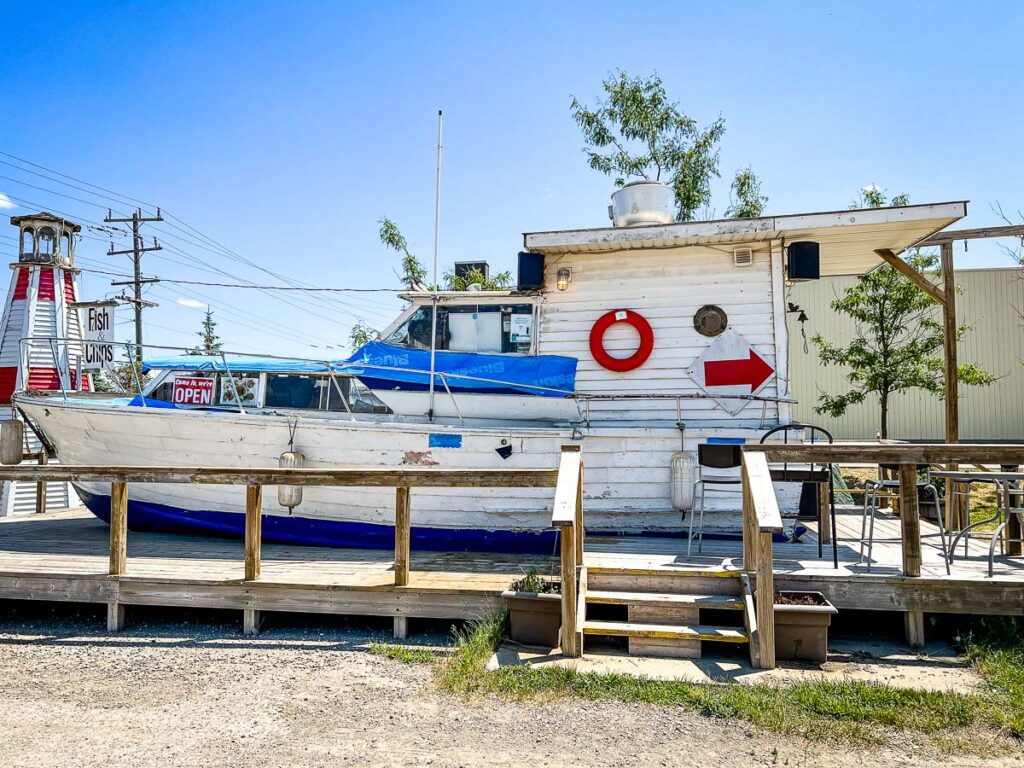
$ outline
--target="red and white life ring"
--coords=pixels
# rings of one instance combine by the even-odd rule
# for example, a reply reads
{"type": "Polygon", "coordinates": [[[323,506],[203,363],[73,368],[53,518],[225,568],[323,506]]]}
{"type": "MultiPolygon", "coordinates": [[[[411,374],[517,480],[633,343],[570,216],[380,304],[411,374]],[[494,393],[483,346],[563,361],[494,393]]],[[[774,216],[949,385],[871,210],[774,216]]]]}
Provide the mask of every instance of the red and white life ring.
{"type": "Polygon", "coordinates": [[[654,335],[652,327],[646,319],[635,311],[624,309],[608,311],[598,319],[590,331],[589,344],[593,357],[603,367],[614,372],[625,372],[638,368],[648,359],[654,349],[654,335]],[[640,344],[635,353],[626,358],[615,358],[608,354],[603,345],[603,337],[609,327],[620,322],[628,323],[636,329],[640,337],[640,344]]]}

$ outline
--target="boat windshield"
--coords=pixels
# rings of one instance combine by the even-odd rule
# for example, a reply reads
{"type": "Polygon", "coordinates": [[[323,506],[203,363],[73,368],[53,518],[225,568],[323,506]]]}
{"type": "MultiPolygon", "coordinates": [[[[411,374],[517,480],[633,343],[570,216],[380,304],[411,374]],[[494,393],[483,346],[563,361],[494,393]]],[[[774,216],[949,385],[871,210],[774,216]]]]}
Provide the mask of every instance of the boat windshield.
{"type": "MultiPolygon", "coordinates": [[[[463,304],[437,307],[437,324],[436,349],[446,351],[492,353],[531,354],[534,350],[534,307],[529,304],[493,304],[489,305],[463,304]]],[[[432,307],[422,305],[384,341],[390,344],[425,350],[431,348],[432,307]]]]}
{"type": "Polygon", "coordinates": [[[243,407],[281,408],[328,411],[351,411],[357,413],[386,413],[390,410],[358,380],[350,377],[324,374],[284,372],[233,371],[231,377],[222,371],[169,371],[147,394],[147,399],[177,404],[175,400],[175,389],[178,384],[194,387],[195,379],[213,380],[210,406],[235,407],[240,399],[243,407]]]}

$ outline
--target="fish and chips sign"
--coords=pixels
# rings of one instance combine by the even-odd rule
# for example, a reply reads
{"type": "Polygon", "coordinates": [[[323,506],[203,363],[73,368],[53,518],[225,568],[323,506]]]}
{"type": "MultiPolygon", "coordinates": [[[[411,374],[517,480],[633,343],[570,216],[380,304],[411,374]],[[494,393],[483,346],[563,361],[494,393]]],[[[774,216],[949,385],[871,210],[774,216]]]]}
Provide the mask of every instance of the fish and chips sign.
{"type": "Polygon", "coordinates": [[[115,312],[116,302],[79,302],[75,306],[79,310],[84,343],[84,356],[82,360],[82,369],[86,371],[101,371],[112,370],[117,367],[115,360],[115,312]]]}

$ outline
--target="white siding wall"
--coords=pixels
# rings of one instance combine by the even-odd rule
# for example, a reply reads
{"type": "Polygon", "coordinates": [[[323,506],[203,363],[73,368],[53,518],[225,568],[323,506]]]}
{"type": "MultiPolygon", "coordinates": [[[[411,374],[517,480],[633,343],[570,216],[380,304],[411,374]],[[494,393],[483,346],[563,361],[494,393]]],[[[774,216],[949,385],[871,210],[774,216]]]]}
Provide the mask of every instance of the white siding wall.
{"type": "MultiPolygon", "coordinates": [[[[957,345],[960,363],[973,363],[1002,377],[990,387],[960,386],[960,438],[978,441],[992,440],[1024,442],[1024,318],[1024,273],[1018,269],[957,270],[957,285],[963,289],[957,297],[958,322],[972,328],[957,345]]],[[[794,419],[821,425],[833,431],[836,437],[854,439],[873,438],[878,429],[879,409],[877,397],[851,409],[838,420],[814,413],[813,408],[821,391],[836,394],[846,390],[845,369],[820,366],[813,343],[804,355],[798,324],[790,317],[790,355],[794,397],[800,401],[794,408],[794,419]]],[[[837,277],[799,284],[791,289],[790,300],[800,304],[809,316],[807,339],[819,332],[835,343],[849,342],[854,334],[853,321],[834,312],[828,304],[856,279],[837,277]]],[[[944,439],[944,407],[942,401],[919,390],[897,396],[890,406],[889,435],[893,439],[936,440],[944,439]]]]}
{"type": "MultiPolygon", "coordinates": [[[[727,313],[730,327],[745,336],[768,363],[774,366],[776,358],[769,245],[761,243],[752,266],[739,268],[733,265],[732,249],[699,247],[565,255],[546,259],[546,285],[555,286],[557,269],[567,266],[572,269],[572,282],[566,292],[548,291],[541,309],[540,353],[578,356],[577,391],[584,393],[649,394],[700,393],[685,371],[713,340],[695,332],[692,315],[704,304],[717,304],[727,313]],[[635,309],[651,323],[655,337],[654,351],[642,367],[626,373],[609,372],[594,361],[589,349],[589,330],[603,313],[617,309],[635,309]]],[[[750,403],[735,419],[710,400],[683,401],[683,420],[754,424],[777,419],[776,404],[750,403]]],[[[635,421],[676,420],[676,407],[673,401],[593,402],[591,412],[605,420],[635,421]]],[[[605,348],[613,355],[626,357],[637,347],[637,332],[624,324],[616,324],[605,335],[605,348]]],[[[769,396],[778,395],[774,378],[760,393],[769,396]]]]}

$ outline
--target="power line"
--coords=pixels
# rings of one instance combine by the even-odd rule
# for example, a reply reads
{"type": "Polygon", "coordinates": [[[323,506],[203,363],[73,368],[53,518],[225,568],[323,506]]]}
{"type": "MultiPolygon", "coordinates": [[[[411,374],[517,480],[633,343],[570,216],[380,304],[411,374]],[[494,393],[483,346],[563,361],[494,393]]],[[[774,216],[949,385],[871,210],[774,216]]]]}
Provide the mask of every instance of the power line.
{"type": "Polygon", "coordinates": [[[347,288],[290,286],[256,285],[232,283],[218,283],[165,278],[151,278],[152,282],[186,285],[247,289],[304,292],[376,292],[399,293],[403,289],[367,288],[347,288]]]}
{"type": "MultiPolygon", "coordinates": [[[[268,269],[234,251],[170,213],[165,212],[167,218],[179,222],[182,227],[169,220],[166,224],[186,236],[173,234],[160,227],[153,228],[163,235],[208,252],[246,265],[277,278],[294,288],[314,289],[316,287],[268,269]]],[[[395,309],[391,304],[364,299],[357,303],[353,301],[343,302],[337,298],[338,291],[313,291],[310,296],[318,305],[333,311],[340,310],[354,319],[377,316],[378,320],[384,320],[384,312],[379,307],[390,312],[395,309]]],[[[4,156],[63,178],[68,179],[128,201],[154,208],[152,204],[4,152],[0,152],[4,156]]],[[[165,242],[164,247],[187,258],[192,264],[188,266],[254,285],[254,281],[243,278],[218,268],[207,268],[207,263],[180,249],[169,246],[165,242]]],[[[4,161],[0,161],[20,171],[80,190],[96,197],[112,200],[109,196],[4,161]]],[[[307,306],[290,301],[282,296],[264,292],[269,296],[320,319],[336,323],[336,318],[329,318],[307,306]]],[[[24,185],[92,206],[103,207],[97,203],[9,177],[3,177],[24,185]]],[[[344,291],[351,294],[358,293],[386,292],[386,289],[344,291]]],[[[92,221],[97,230],[111,234],[110,228],[92,221]]],[[[23,198],[11,197],[24,205],[39,205],[23,198]]],[[[89,221],[83,217],[77,217],[57,211],[62,215],[89,221]]],[[[115,228],[116,233],[121,234],[123,230],[115,228]]],[[[102,238],[89,237],[98,241],[102,238]]]]}
{"type": "MultiPolygon", "coordinates": [[[[168,220],[167,225],[189,236],[187,238],[172,234],[159,227],[153,227],[167,237],[178,239],[187,244],[247,265],[295,286],[314,287],[307,283],[290,278],[268,269],[230,249],[172,214],[165,211],[168,218],[179,222],[185,229],[168,220]],[[189,232],[215,246],[216,250],[196,241],[189,232]]],[[[31,166],[111,194],[128,201],[151,207],[153,205],[77,178],[31,162],[8,153],[0,152],[0,154],[31,166]]],[[[94,192],[84,187],[72,184],[4,161],[0,162],[18,170],[69,186],[100,198],[120,202],[108,196],[94,192]]],[[[99,204],[9,177],[0,176],[27,186],[101,208],[106,207],[99,204]]],[[[332,297],[318,297],[321,304],[330,308],[332,304],[345,309],[349,306],[332,297]]],[[[375,302],[370,302],[382,306],[388,306],[375,302]]],[[[367,307],[362,307],[366,311],[370,311],[367,307]]]]}

